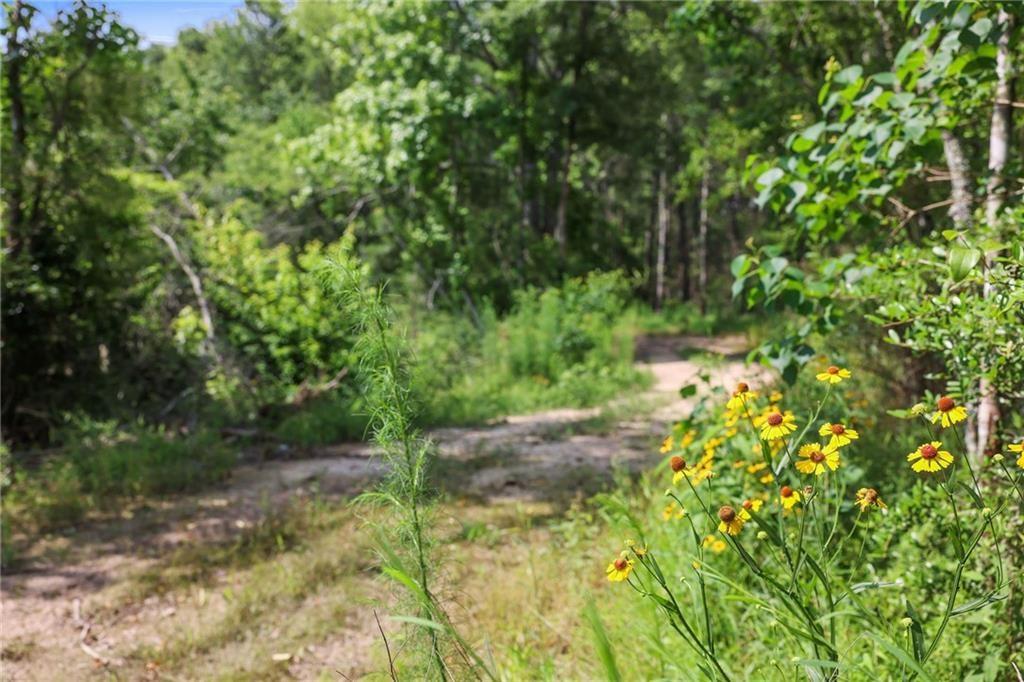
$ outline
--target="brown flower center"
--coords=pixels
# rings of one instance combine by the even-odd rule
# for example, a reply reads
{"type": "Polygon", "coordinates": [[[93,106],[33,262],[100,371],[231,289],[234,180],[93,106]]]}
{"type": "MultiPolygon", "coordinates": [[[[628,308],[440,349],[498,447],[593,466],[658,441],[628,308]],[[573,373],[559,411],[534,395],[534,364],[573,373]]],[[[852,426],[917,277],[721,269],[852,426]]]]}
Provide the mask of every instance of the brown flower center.
{"type": "Polygon", "coordinates": [[[921,446],[919,450],[922,458],[930,460],[934,458],[938,455],[938,451],[932,444],[926,444],[921,446]]]}
{"type": "Polygon", "coordinates": [[[810,460],[816,463],[819,463],[825,460],[825,455],[822,451],[814,450],[809,455],[810,460]]]}
{"type": "Polygon", "coordinates": [[[845,433],[845,427],[841,424],[832,424],[830,428],[831,428],[831,432],[835,435],[841,435],[845,433]]]}
{"type": "Polygon", "coordinates": [[[838,367],[833,365],[834,366],[829,366],[827,369],[827,373],[833,375],[837,375],[840,371],[838,367]]]}
{"type": "Polygon", "coordinates": [[[736,517],[736,511],[730,506],[722,506],[718,512],[718,516],[722,522],[727,523],[731,523],[736,517]]]}
{"type": "Polygon", "coordinates": [[[781,496],[785,498],[791,497],[794,492],[791,487],[787,486],[783,486],[780,491],[781,496]]]}
{"type": "Polygon", "coordinates": [[[777,412],[773,412],[767,416],[767,423],[772,426],[776,426],[780,425],[783,421],[783,415],[777,412]]]}
{"type": "Polygon", "coordinates": [[[937,405],[938,409],[942,412],[948,412],[952,410],[956,405],[954,400],[947,396],[943,396],[938,400],[937,405]]]}
{"type": "Polygon", "coordinates": [[[739,382],[736,387],[736,393],[739,394],[745,393],[749,391],[749,387],[747,383],[743,382],[739,382]]]}
{"type": "Polygon", "coordinates": [[[685,468],[686,464],[685,460],[681,456],[673,456],[670,460],[670,465],[673,472],[677,472],[681,471],[685,468]]]}
{"type": "Polygon", "coordinates": [[[614,566],[616,570],[622,571],[626,569],[628,565],[627,559],[620,557],[614,561],[614,566]]]}
{"type": "Polygon", "coordinates": [[[863,499],[870,503],[874,503],[878,497],[878,492],[874,489],[867,489],[863,495],[863,499]]]}
{"type": "Polygon", "coordinates": [[[745,510],[751,510],[753,506],[752,502],[749,500],[745,500],[742,505],[745,510]]]}

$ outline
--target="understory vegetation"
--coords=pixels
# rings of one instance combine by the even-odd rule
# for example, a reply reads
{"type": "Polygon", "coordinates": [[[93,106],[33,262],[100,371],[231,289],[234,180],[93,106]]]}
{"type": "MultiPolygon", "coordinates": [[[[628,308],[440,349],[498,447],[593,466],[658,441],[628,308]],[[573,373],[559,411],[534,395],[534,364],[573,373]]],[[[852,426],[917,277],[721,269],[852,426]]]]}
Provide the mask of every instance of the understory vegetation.
{"type": "Polygon", "coordinates": [[[1024,5],[1000,0],[878,3],[756,2],[237,2],[225,17],[159,42],[132,29],[133,7],[4,0],[2,107],[2,405],[0,555],[5,576],[3,664],[30,679],[317,679],[656,680],[1008,680],[1024,676],[1024,186],[1024,126],[1019,125],[1024,5]]]}

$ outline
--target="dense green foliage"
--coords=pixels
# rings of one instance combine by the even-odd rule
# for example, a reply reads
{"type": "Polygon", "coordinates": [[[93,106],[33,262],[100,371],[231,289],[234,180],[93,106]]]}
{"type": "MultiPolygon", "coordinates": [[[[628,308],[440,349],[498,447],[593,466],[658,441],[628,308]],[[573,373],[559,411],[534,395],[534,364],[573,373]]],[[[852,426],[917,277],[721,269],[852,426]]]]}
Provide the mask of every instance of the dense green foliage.
{"type": "MultiPolygon", "coordinates": [[[[211,411],[232,421],[248,420],[329,388],[342,408],[355,398],[345,383],[331,380],[354,360],[340,313],[323,301],[310,271],[318,257],[343,240],[414,310],[425,307],[471,323],[485,338],[530,286],[547,287],[594,270],[629,272],[633,296],[660,306],[681,298],[711,308],[726,285],[728,260],[764,220],[749,200],[742,176],[747,153],[780,153],[783,137],[812,114],[819,69],[829,57],[883,64],[886,40],[874,26],[898,21],[889,9],[800,5],[602,4],[300,3],[293,8],[268,0],[246,2],[230,21],[183,31],[174,46],[148,46],[100,5],[77,4],[48,23],[28,2],[8,2],[3,93],[12,144],[5,144],[4,438],[17,444],[54,442],[64,412],[125,421],[188,421],[211,411]]],[[[536,373],[557,386],[561,355],[536,373]]]]}

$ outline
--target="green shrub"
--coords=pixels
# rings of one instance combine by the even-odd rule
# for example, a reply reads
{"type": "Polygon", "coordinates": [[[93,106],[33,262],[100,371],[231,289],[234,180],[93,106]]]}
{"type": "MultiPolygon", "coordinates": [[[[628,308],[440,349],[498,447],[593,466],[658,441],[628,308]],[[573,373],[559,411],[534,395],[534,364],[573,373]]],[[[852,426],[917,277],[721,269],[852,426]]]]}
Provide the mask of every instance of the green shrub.
{"type": "Polygon", "coordinates": [[[208,431],[181,438],[172,437],[161,429],[139,429],[124,435],[121,441],[109,444],[85,439],[72,447],[70,459],[85,492],[100,495],[156,495],[192,491],[207,483],[225,478],[233,463],[233,456],[218,439],[217,434],[208,431]]]}
{"type": "Polygon", "coordinates": [[[413,319],[413,343],[418,360],[413,378],[413,390],[421,406],[423,420],[429,424],[477,422],[498,416],[557,406],[588,406],[598,404],[645,382],[647,376],[633,367],[633,317],[626,304],[629,291],[628,281],[619,273],[596,273],[584,278],[568,279],[564,285],[541,290],[530,288],[517,293],[514,308],[502,320],[488,307],[481,312],[479,328],[467,320],[438,314],[423,320],[413,319]]]}
{"type": "Polygon", "coordinates": [[[286,441],[303,446],[311,446],[363,439],[367,431],[368,419],[361,400],[347,393],[336,393],[313,401],[299,411],[284,418],[273,430],[276,435],[286,441]]]}
{"type": "Polygon", "coordinates": [[[743,315],[733,306],[717,306],[702,313],[698,303],[673,301],[668,303],[659,311],[655,311],[646,306],[636,306],[637,330],[649,334],[677,334],[686,333],[704,335],[711,335],[742,328],[749,323],[750,315],[743,315]]]}

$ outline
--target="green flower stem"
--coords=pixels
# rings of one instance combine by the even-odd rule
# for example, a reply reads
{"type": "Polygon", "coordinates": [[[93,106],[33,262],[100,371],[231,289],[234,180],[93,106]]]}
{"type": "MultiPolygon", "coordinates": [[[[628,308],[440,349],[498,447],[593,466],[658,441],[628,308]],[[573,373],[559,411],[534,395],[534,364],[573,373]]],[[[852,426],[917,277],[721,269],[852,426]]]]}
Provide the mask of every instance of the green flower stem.
{"type": "Polygon", "coordinates": [[[1018,484],[1018,477],[1013,476],[1006,466],[1004,462],[1000,461],[999,463],[1004,473],[1010,481],[1014,489],[1023,503],[1024,501],[1024,494],[1018,484]]]}
{"type": "MultiPolygon", "coordinates": [[[[984,507],[984,500],[979,480],[975,474],[969,455],[958,429],[954,424],[951,428],[956,438],[962,454],[963,458],[966,463],[975,487],[976,492],[984,507]]],[[[1002,582],[1004,573],[1004,566],[1002,557],[1000,543],[995,539],[999,537],[997,533],[991,516],[985,520],[991,532],[996,552],[998,569],[997,582],[1002,582]]]]}

